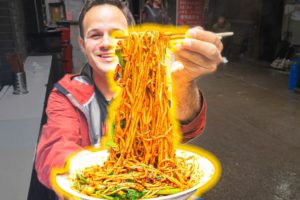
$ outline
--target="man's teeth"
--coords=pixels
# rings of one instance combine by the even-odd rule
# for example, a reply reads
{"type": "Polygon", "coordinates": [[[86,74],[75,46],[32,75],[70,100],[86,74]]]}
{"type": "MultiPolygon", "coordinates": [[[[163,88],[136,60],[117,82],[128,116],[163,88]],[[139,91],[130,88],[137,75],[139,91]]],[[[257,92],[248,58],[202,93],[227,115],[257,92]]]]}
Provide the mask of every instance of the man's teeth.
{"type": "Polygon", "coordinates": [[[114,56],[115,55],[98,55],[101,57],[106,58],[110,58],[114,56]]]}

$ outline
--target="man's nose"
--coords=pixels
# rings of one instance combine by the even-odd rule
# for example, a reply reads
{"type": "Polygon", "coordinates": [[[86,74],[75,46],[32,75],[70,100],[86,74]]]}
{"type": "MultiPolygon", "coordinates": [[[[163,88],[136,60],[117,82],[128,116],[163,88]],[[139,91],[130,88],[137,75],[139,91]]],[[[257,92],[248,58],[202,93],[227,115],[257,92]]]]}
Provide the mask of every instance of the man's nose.
{"type": "Polygon", "coordinates": [[[101,46],[104,48],[111,48],[113,45],[111,36],[108,34],[104,34],[102,44],[101,46]]]}

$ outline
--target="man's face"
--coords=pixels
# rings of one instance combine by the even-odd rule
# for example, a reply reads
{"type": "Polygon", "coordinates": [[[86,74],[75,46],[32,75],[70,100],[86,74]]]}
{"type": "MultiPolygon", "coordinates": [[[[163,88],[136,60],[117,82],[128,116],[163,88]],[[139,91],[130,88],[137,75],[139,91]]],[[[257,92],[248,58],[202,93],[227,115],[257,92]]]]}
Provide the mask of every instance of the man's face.
{"type": "Polygon", "coordinates": [[[220,25],[223,25],[225,21],[224,17],[219,17],[218,22],[220,25]]]}
{"type": "Polygon", "coordinates": [[[154,0],[154,3],[156,3],[156,5],[160,6],[161,4],[161,0],[154,0]]]}
{"type": "Polygon", "coordinates": [[[84,38],[80,38],[80,44],[82,49],[86,56],[89,63],[95,72],[104,74],[109,71],[114,70],[118,62],[118,58],[115,54],[115,41],[111,37],[111,32],[118,30],[126,31],[127,27],[128,27],[126,18],[125,17],[121,10],[114,6],[110,5],[100,5],[92,8],[87,12],[84,18],[83,23],[83,32],[84,38]]]}

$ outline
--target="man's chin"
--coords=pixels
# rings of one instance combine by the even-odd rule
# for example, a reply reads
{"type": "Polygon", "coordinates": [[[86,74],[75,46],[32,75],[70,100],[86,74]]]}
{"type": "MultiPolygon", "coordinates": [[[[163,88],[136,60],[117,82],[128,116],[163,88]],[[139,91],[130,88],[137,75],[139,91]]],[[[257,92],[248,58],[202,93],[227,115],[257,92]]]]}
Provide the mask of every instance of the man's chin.
{"type": "Polygon", "coordinates": [[[119,62],[113,62],[109,63],[105,63],[97,64],[97,66],[96,66],[99,72],[100,71],[101,71],[105,73],[114,71],[118,63],[119,62]]]}

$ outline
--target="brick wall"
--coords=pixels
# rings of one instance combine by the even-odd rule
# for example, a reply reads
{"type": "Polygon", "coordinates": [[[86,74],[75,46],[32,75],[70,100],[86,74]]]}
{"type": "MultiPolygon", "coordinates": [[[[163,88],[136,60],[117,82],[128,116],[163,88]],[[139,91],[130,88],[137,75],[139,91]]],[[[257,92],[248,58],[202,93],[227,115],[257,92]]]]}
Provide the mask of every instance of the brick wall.
{"type": "Polygon", "coordinates": [[[7,62],[5,57],[6,53],[13,52],[19,52],[25,55],[26,53],[24,20],[23,13],[22,4],[22,0],[0,0],[0,84],[4,85],[8,84],[12,84],[12,73],[10,67],[7,62]]]}
{"type": "MultiPolygon", "coordinates": [[[[75,24],[74,24],[70,26],[71,32],[72,55],[73,63],[73,72],[78,73],[81,69],[87,62],[87,61],[84,55],[81,50],[79,43],[79,26],[75,24]]],[[[78,22],[79,15],[82,7],[83,6],[83,2],[82,1],[74,0],[66,0],[65,2],[67,19],[71,21],[78,22]]]]}
{"type": "Polygon", "coordinates": [[[10,2],[9,0],[3,1],[5,0],[1,0],[0,3],[0,84],[11,84],[12,82],[11,70],[10,69],[7,62],[6,61],[5,55],[6,53],[14,50],[14,42],[12,32],[13,32],[12,21],[10,17],[10,10],[11,10],[10,6],[10,2]]]}

